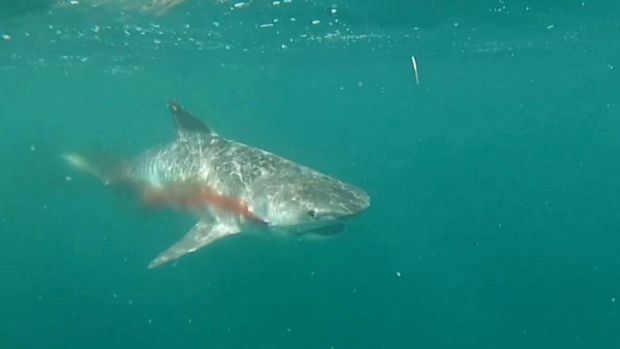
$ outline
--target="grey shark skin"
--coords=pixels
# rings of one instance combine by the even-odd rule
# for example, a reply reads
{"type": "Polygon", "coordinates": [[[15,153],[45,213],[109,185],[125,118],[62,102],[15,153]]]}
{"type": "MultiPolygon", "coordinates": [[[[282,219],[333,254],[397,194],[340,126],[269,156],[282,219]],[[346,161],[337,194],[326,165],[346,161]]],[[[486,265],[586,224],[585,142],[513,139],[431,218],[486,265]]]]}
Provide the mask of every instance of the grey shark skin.
{"type": "Polygon", "coordinates": [[[177,129],[177,136],[175,141],[163,147],[147,151],[136,159],[112,166],[75,154],[64,155],[65,159],[75,167],[90,173],[110,184],[121,184],[131,186],[148,203],[173,207],[190,212],[199,220],[186,235],[150,262],[149,268],[153,268],[195,251],[221,238],[254,229],[302,234],[330,235],[340,232],[344,226],[342,221],[369,208],[370,197],[361,189],[263,150],[255,148],[221,137],[174,102],[169,102],[170,111],[177,129]]]}

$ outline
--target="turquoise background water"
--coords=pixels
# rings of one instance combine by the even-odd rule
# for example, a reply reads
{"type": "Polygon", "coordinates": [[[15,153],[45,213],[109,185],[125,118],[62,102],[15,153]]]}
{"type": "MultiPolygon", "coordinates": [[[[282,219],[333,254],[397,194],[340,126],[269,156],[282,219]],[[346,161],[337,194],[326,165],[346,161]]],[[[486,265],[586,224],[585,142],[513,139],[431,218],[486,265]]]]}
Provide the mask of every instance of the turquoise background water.
{"type": "Polygon", "coordinates": [[[619,163],[620,5],[613,1],[422,1],[296,1],[278,6],[258,0],[246,8],[231,10],[232,3],[190,0],[162,16],[126,11],[113,4],[102,8],[2,0],[0,5],[0,51],[0,348],[615,348],[620,346],[619,163]],[[67,167],[58,155],[66,151],[99,150],[133,154],[171,140],[174,134],[165,104],[170,97],[179,101],[224,136],[274,152],[363,187],[372,197],[372,209],[350,223],[344,235],[320,242],[247,235],[234,236],[161,269],[146,270],[147,262],[191,228],[193,220],[176,212],[147,210],[67,167]],[[416,55],[421,83],[415,84],[410,58],[416,55]]]}

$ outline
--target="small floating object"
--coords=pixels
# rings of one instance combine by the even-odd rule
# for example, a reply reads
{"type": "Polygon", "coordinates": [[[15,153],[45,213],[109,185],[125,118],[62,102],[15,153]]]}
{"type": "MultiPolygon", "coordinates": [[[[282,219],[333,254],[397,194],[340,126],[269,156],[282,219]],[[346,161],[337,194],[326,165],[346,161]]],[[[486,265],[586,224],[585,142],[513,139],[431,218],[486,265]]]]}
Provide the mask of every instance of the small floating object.
{"type": "Polygon", "coordinates": [[[2,36],[1,36],[3,40],[7,41],[11,40],[11,36],[8,34],[2,34],[2,36]]]}
{"type": "Polygon", "coordinates": [[[241,9],[249,6],[249,3],[247,2],[240,2],[233,4],[233,8],[237,9],[241,9]]]}
{"type": "Polygon", "coordinates": [[[418,85],[420,84],[419,79],[419,78],[415,56],[411,56],[411,58],[412,66],[416,83],[418,85]]]}

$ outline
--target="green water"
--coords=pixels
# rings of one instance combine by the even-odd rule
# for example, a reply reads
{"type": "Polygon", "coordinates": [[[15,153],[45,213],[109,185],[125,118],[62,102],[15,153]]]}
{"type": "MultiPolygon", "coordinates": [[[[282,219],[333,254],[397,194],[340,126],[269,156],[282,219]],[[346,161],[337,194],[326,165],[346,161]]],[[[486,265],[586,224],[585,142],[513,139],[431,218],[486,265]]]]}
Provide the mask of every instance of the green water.
{"type": "Polygon", "coordinates": [[[620,348],[620,237],[620,113],[620,5],[613,1],[481,1],[461,3],[446,1],[296,1],[278,6],[258,0],[246,8],[230,10],[232,3],[190,0],[162,16],[121,11],[118,7],[58,6],[45,1],[27,3],[0,0],[0,96],[0,348],[620,348]],[[148,210],[67,167],[58,156],[66,151],[101,150],[132,154],[170,141],[175,134],[165,106],[169,97],[179,101],[224,136],[271,151],[365,188],[373,199],[371,209],[350,222],[344,235],[317,242],[242,234],[226,239],[168,266],[148,271],[147,262],[189,230],[194,220],[177,212],[148,210]],[[420,82],[416,85],[410,56],[416,56],[420,82]]]}

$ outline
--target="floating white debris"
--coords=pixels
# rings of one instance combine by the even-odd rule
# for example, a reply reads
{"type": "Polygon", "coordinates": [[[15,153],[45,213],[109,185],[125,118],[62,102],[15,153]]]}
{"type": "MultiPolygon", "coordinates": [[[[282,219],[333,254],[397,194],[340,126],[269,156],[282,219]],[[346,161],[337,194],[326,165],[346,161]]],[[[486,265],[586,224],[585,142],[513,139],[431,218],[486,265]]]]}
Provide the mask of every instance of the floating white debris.
{"type": "Polygon", "coordinates": [[[613,304],[616,300],[616,298],[614,297],[613,298],[612,296],[611,301],[613,304]]]}
{"type": "Polygon", "coordinates": [[[402,275],[398,270],[396,273],[396,275],[399,279],[402,275]]]}
{"type": "Polygon", "coordinates": [[[319,25],[321,23],[320,20],[312,20],[311,24],[312,23],[314,25],[319,25]]]}
{"type": "Polygon", "coordinates": [[[8,34],[2,34],[2,36],[1,36],[3,40],[7,41],[11,40],[11,36],[8,34]]]}
{"type": "Polygon", "coordinates": [[[263,24],[259,25],[259,28],[269,28],[274,27],[274,24],[272,23],[265,23],[267,24],[263,24]]]}
{"type": "Polygon", "coordinates": [[[36,145],[31,145],[30,147],[30,151],[35,151],[36,149],[36,145]]]}
{"type": "Polygon", "coordinates": [[[417,64],[415,57],[416,56],[411,56],[412,67],[413,69],[415,80],[416,84],[419,85],[419,78],[417,64]]]}
{"type": "Polygon", "coordinates": [[[282,3],[279,1],[273,1],[272,4],[274,6],[278,6],[282,3]]]}
{"type": "Polygon", "coordinates": [[[233,4],[233,8],[236,9],[241,9],[249,6],[249,3],[247,2],[240,2],[233,4]]]}
{"type": "Polygon", "coordinates": [[[331,13],[332,15],[336,15],[337,13],[337,9],[336,8],[332,8],[331,11],[331,13]]]}
{"type": "Polygon", "coordinates": [[[70,176],[65,176],[65,181],[72,181],[72,177],[70,176]]]}
{"type": "Polygon", "coordinates": [[[555,26],[552,24],[550,25],[549,25],[545,28],[548,30],[554,29],[555,26]]]}
{"type": "Polygon", "coordinates": [[[69,3],[72,5],[79,5],[79,1],[75,0],[71,0],[69,3]]]}

